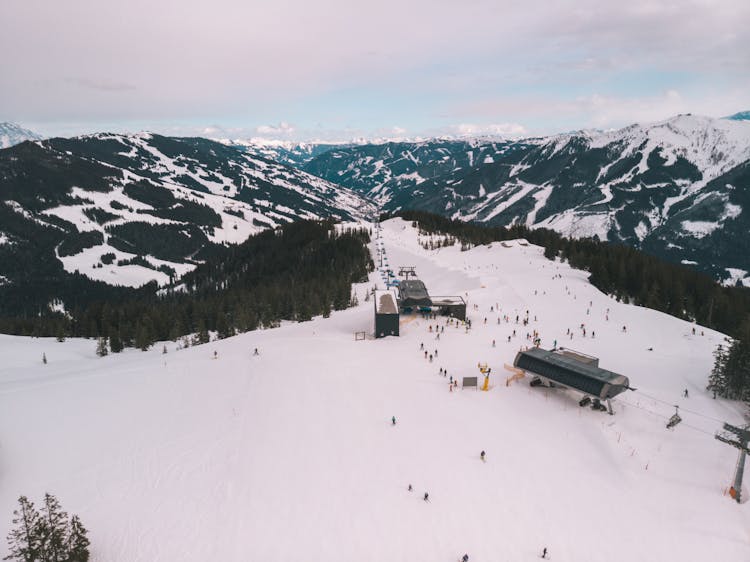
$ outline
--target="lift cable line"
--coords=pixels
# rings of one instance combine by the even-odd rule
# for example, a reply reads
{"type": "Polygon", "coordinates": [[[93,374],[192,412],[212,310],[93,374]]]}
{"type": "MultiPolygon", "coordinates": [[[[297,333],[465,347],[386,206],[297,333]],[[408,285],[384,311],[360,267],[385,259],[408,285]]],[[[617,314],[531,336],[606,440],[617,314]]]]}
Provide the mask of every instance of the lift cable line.
{"type": "MultiPolygon", "coordinates": [[[[681,409],[685,412],[701,417],[708,419],[717,423],[723,424],[725,422],[723,420],[694,411],[681,406],[681,409]]],[[[644,397],[661,403],[669,406],[673,407],[676,406],[672,403],[647,394],[637,389],[631,389],[637,392],[644,397]]]]}

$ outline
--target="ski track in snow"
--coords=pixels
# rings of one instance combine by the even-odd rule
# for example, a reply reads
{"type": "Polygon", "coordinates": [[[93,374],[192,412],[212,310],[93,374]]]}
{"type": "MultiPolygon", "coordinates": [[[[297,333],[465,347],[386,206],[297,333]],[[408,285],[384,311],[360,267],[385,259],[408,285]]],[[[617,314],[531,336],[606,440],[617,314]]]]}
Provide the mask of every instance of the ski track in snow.
{"type": "Polygon", "coordinates": [[[750,510],[722,495],[732,478],[737,452],[712,438],[721,421],[742,423],[737,404],[712,398],[704,391],[713,349],[724,337],[710,329],[692,336],[690,324],[658,312],[614,302],[587,283],[585,273],[544,259],[541,247],[494,244],[462,252],[456,246],[424,251],[410,225],[398,219],[385,222],[381,240],[391,266],[414,265],[432,295],[461,295],[469,300],[470,332],[438,320],[403,317],[400,337],[354,342],[353,332],[372,329],[373,302],[364,300],[366,289],[381,280],[378,272],[358,288],[360,306],[321,319],[253,332],[181,351],[170,341],[163,356],[161,343],[145,353],[133,350],[97,359],[94,340],[0,337],[0,531],[7,532],[18,495],[25,494],[38,503],[45,491],[57,494],[65,510],[80,515],[92,539],[92,562],[127,561],[454,561],[466,551],[472,562],[533,560],[545,545],[557,562],[707,561],[744,562],[750,559],[750,510]],[[626,374],[638,391],[614,400],[615,417],[578,406],[575,393],[528,386],[528,378],[506,387],[503,363],[510,363],[532,329],[539,329],[544,347],[557,343],[600,357],[602,367],[626,374]],[[492,366],[492,390],[448,392],[447,380],[437,373],[441,366],[454,376],[476,376],[478,361],[492,366]],[[674,409],[645,395],[683,406],[703,416],[681,411],[684,422],[671,431],[663,427],[674,409]],[[421,343],[440,356],[431,364],[418,349],[421,343]],[[428,330],[429,324],[446,326],[439,341],[428,330]],[[496,302],[512,322],[497,324],[496,302]],[[528,327],[513,322],[528,309],[531,321],[528,327]],[[597,336],[583,338],[578,326],[582,323],[597,336]],[[487,463],[479,461],[479,451],[487,451],[487,463]]]}

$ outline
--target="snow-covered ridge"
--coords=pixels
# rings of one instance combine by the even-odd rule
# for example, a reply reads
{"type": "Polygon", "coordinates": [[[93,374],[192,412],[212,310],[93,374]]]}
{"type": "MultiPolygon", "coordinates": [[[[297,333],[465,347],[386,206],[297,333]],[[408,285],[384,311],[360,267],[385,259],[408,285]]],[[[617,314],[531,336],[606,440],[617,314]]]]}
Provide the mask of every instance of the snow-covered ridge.
{"type": "Polygon", "coordinates": [[[7,122],[0,122],[0,149],[7,148],[21,143],[28,140],[39,140],[43,137],[37,134],[16,124],[7,122]]]}

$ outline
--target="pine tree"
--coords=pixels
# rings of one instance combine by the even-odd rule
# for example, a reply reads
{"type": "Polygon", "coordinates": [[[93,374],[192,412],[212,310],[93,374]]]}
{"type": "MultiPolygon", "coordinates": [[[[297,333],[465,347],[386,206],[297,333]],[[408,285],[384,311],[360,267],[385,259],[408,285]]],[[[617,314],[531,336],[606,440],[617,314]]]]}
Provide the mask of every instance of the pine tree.
{"type": "Polygon", "coordinates": [[[96,353],[99,357],[103,357],[108,355],[108,351],[107,338],[103,337],[98,337],[97,344],[96,353]]]}
{"type": "Polygon", "coordinates": [[[18,501],[21,507],[13,512],[14,517],[12,521],[16,528],[10,531],[7,537],[9,554],[3,559],[27,562],[35,562],[40,559],[42,544],[42,538],[39,532],[40,518],[39,513],[34,509],[34,505],[25,496],[21,496],[18,501]]]}
{"type": "Polygon", "coordinates": [[[147,351],[151,344],[152,343],[150,331],[148,326],[145,322],[141,322],[136,330],[135,343],[135,347],[143,351],[147,351]]]}
{"type": "Polygon", "coordinates": [[[42,547],[42,559],[46,562],[65,562],[67,558],[66,547],[67,537],[68,517],[67,513],[61,510],[59,502],[57,498],[46,492],[42,512],[39,524],[40,533],[43,534],[42,547]]]}
{"type": "Polygon", "coordinates": [[[65,562],[88,562],[89,558],[89,550],[90,542],[87,536],[88,531],[82,525],[78,516],[73,514],[68,528],[66,545],[67,555],[65,562]]]}
{"type": "Polygon", "coordinates": [[[110,335],[109,340],[110,351],[113,353],[119,353],[123,350],[124,346],[119,334],[118,330],[113,330],[110,335]]]}
{"type": "Polygon", "coordinates": [[[719,344],[713,354],[714,358],[714,365],[710,374],[707,389],[721,396],[725,396],[726,381],[725,380],[724,372],[726,365],[727,353],[723,345],[719,344]]]}

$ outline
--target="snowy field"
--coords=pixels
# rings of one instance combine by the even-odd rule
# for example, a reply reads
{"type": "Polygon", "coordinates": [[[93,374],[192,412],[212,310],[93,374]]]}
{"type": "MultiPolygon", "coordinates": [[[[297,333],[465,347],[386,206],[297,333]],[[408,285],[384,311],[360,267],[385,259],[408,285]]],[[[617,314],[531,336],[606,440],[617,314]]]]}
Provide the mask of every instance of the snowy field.
{"type": "Polygon", "coordinates": [[[382,279],[376,271],[370,284],[358,286],[360,306],[308,322],[243,335],[180,351],[171,341],[164,356],[161,344],[146,353],[132,350],[98,359],[94,341],[0,337],[0,530],[5,536],[19,494],[38,502],[46,490],[57,495],[66,511],[79,514],[91,533],[93,561],[159,562],[196,561],[454,562],[466,552],[472,562],[534,561],[546,545],[555,562],[750,561],[750,504],[737,504],[725,495],[737,460],[736,450],[712,438],[723,422],[742,424],[739,406],[713,398],[704,390],[714,348],[723,336],[654,311],[617,303],[587,284],[585,273],[543,259],[541,247],[496,244],[462,252],[455,246],[432,252],[419,247],[416,232],[401,220],[387,221],[380,242],[392,267],[412,264],[433,295],[461,295],[468,299],[472,330],[418,317],[401,317],[401,337],[355,342],[354,332],[373,329],[373,304],[364,300],[366,289],[382,279]],[[538,330],[544,347],[560,344],[600,357],[601,366],[627,375],[638,392],[628,392],[614,401],[615,416],[578,407],[575,393],[528,386],[528,378],[505,386],[505,369],[532,330],[538,330]],[[492,367],[490,391],[449,390],[448,380],[438,373],[443,367],[450,376],[476,376],[479,361],[492,367]],[[685,422],[668,431],[664,426],[678,404],[685,422]],[[438,356],[430,363],[419,344],[438,356]],[[529,326],[514,322],[529,311],[529,326]],[[440,340],[428,327],[441,326],[440,340]]]}

